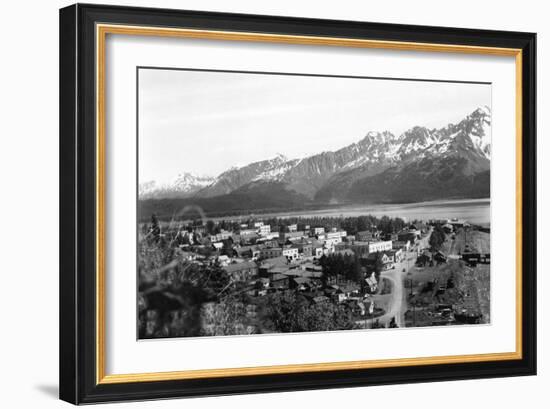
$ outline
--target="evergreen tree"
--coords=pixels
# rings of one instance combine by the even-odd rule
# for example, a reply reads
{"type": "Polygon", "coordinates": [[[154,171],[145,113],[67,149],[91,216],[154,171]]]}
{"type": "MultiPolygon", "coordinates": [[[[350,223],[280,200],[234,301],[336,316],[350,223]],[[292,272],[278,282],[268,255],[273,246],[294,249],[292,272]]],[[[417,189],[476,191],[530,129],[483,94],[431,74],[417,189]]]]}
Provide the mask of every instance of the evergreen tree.
{"type": "Polygon", "coordinates": [[[441,225],[438,224],[434,226],[434,227],[429,240],[429,244],[432,250],[435,251],[439,250],[444,242],[445,242],[446,235],[441,225]]]}
{"type": "Polygon", "coordinates": [[[376,259],[374,265],[374,271],[377,278],[381,275],[380,274],[384,269],[384,264],[382,260],[383,253],[379,252],[377,252],[376,255],[376,259]]]}

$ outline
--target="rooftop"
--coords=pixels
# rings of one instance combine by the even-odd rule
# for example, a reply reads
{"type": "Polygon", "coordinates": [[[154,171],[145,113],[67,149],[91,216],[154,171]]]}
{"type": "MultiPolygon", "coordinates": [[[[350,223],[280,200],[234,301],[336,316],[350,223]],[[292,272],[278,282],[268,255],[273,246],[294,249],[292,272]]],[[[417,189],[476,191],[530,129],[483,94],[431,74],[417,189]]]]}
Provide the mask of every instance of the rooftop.
{"type": "Polygon", "coordinates": [[[230,264],[224,267],[223,267],[226,272],[230,273],[239,271],[253,268],[257,268],[257,266],[255,262],[247,261],[246,262],[230,264]]]}

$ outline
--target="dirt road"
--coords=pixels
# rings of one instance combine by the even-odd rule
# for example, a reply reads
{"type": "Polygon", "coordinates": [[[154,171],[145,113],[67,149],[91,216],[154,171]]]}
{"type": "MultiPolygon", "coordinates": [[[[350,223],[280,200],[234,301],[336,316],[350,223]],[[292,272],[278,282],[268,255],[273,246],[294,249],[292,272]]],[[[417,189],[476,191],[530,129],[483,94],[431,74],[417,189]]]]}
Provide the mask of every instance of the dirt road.
{"type": "Polygon", "coordinates": [[[395,322],[398,327],[405,327],[405,322],[404,315],[408,308],[406,299],[407,293],[404,287],[405,283],[404,280],[408,273],[414,266],[416,259],[417,251],[429,247],[428,241],[431,234],[431,229],[428,234],[417,242],[413,251],[406,252],[403,261],[396,263],[394,269],[383,271],[380,276],[387,279],[392,283],[392,298],[386,313],[378,318],[378,322],[383,326],[387,326],[395,316],[395,322]]]}

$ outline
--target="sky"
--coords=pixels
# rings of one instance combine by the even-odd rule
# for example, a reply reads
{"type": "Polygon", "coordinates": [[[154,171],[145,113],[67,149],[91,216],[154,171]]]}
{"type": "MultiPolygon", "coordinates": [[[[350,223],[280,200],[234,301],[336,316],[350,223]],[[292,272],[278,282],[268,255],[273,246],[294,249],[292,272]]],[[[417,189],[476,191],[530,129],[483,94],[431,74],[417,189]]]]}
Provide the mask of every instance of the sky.
{"type": "Polygon", "coordinates": [[[271,158],[281,153],[289,158],[299,158],[322,152],[335,150],[360,140],[370,131],[389,131],[397,135],[416,125],[437,129],[460,120],[480,106],[491,106],[491,85],[476,84],[357,78],[318,77],[308,76],[154,69],[140,69],[138,86],[139,100],[139,183],[153,180],[159,183],[168,183],[179,174],[185,172],[201,175],[215,176],[232,167],[271,158]]]}

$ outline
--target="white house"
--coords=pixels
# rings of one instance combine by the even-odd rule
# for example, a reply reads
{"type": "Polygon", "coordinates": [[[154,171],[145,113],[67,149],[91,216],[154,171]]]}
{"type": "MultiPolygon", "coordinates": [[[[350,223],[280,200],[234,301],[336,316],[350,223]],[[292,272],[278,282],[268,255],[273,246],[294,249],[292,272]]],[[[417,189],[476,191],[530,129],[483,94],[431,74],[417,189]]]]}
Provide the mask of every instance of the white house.
{"type": "Polygon", "coordinates": [[[298,254],[299,254],[298,248],[290,247],[286,247],[288,248],[283,248],[282,253],[282,255],[290,259],[294,260],[298,258],[298,254]]]}
{"type": "Polygon", "coordinates": [[[217,258],[217,259],[221,266],[228,266],[231,260],[227,255],[222,255],[217,258]]]}
{"type": "Polygon", "coordinates": [[[221,242],[216,242],[212,243],[212,246],[217,250],[221,250],[223,247],[223,243],[221,242]]]}
{"type": "Polygon", "coordinates": [[[369,253],[373,253],[387,251],[392,250],[392,242],[393,241],[390,240],[386,241],[377,241],[369,242],[368,245],[368,249],[369,253]]]}
{"type": "Polygon", "coordinates": [[[315,235],[319,235],[325,233],[325,231],[324,227],[314,227],[313,230],[313,234],[315,235]]]}
{"type": "Polygon", "coordinates": [[[329,238],[325,239],[325,245],[326,247],[334,250],[335,245],[342,242],[342,239],[339,237],[335,238],[329,238]]]}
{"type": "Polygon", "coordinates": [[[326,239],[340,239],[339,242],[341,242],[343,237],[345,237],[347,236],[347,232],[344,230],[336,230],[326,233],[326,239]]]}
{"type": "Polygon", "coordinates": [[[263,222],[261,226],[258,226],[258,233],[262,236],[266,236],[271,233],[271,226],[269,225],[263,225],[263,222]]]}

